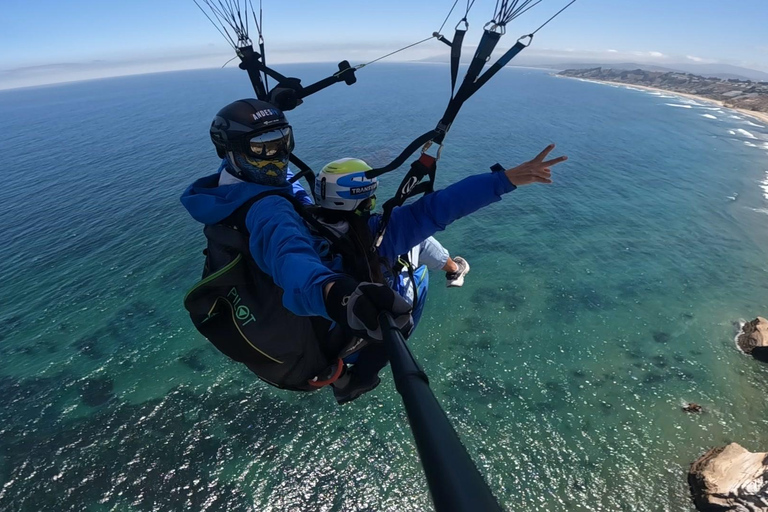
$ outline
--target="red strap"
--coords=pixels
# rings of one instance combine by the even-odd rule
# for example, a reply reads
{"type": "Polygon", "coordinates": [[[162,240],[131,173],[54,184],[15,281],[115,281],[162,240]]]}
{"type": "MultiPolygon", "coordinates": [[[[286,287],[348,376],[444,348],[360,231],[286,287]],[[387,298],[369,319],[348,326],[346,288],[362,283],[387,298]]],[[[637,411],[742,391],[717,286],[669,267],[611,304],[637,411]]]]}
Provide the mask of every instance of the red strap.
{"type": "Polygon", "coordinates": [[[436,164],[436,158],[426,153],[422,153],[418,160],[419,162],[425,166],[425,167],[430,168],[436,164]]]}
{"type": "Polygon", "coordinates": [[[345,365],[344,364],[343,360],[339,358],[337,361],[337,368],[333,376],[326,380],[322,381],[314,380],[317,378],[308,381],[308,384],[313,387],[320,388],[326,386],[335,382],[340,377],[345,365]]]}

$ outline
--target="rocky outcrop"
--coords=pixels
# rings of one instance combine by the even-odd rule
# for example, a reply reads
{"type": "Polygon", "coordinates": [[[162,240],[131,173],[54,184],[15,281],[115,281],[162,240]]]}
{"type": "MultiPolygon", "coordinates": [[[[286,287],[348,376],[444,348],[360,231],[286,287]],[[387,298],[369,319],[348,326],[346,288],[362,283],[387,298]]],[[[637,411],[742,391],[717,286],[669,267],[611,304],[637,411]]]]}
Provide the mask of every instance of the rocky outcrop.
{"type": "Polygon", "coordinates": [[[737,339],[737,344],[745,353],[750,354],[757,359],[768,363],[768,320],[762,317],[759,317],[754,320],[745,324],[742,328],[742,330],[737,339]]]}
{"type": "Polygon", "coordinates": [[[703,412],[703,409],[701,405],[694,403],[688,403],[687,405],[682,407],[683,412],[694,413],[699,413],[703,412]]]}
{"type": "Polygon", "coordinates": [[[688,479],[694,503],[700,512],[751,512],[768,511],[768,453],[752,453],[736,443],[732,443],[727,446],[711,449],[692,464],[688,475],[688,479]]]}

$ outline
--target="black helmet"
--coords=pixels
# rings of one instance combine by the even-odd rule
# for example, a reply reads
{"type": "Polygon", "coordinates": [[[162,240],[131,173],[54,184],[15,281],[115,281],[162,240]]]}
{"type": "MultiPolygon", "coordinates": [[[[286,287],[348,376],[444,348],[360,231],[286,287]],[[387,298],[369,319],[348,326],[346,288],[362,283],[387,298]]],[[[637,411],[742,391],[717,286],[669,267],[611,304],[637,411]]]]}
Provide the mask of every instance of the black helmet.
{"type": "Polygon", "coordinates": [[[281,184],[287,171],[288,158],[295,145],[290,125],[282,112],[270,103],[254,99],[242,99],[225,106],[216,115],[211,125],[210,136],[219,156],[227,158],[235,174],[242,179],[271,185],[281,184]]]}

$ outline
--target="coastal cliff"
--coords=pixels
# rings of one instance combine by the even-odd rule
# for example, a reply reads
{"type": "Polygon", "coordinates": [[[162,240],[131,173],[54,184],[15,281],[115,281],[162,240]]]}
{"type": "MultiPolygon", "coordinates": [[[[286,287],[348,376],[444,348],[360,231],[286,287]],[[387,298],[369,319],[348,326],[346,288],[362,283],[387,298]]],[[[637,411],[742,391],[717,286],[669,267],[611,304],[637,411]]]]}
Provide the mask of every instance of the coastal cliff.
{"type": "Polygon", "coordinates": [[[768,82],[758,82],[745,80],[710,78],[691,74],[675,72],[656,72],[639,69],[633,70],[622,70],[597,67],[590,69],[568,69],[557,74],[561,76],[626,84],[657,88],[674,92],[698,96],[721,102],[727,107],[763,113],[768,113],[768,82]]]}

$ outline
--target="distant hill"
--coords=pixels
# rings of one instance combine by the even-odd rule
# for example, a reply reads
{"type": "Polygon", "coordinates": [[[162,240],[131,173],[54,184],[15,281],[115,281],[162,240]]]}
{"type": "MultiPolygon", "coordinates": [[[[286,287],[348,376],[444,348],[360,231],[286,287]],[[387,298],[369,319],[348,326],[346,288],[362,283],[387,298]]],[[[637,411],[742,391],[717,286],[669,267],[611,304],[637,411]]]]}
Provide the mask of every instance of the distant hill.
{"type": "Polygon", "coordinates": [[[587,69],[570,69],[562,71],[558,74],[562,76],[626,84],[646,86],[665,90],[703,97],[721,102],[729,107],[758,112],[768,113],[768,81],[762,82],[734,79],[724,79],[717,77],[708,77],[680,72],[664,72],[639,69],[626,70],[598,67],[587,69]]]}
{"type": "Polygon", "coordinates": [[[561,63],[556,65],[547,65],[542,67],[557,69],[592,69],[596,68],[626,70],[641,69],[649,71],[668,72],[683,72],[705,77],[759,81],[768,81],[768,73],[752,69],[724,64],[696,64],[680,63],[670,64],[663,67],[650,64],[630,63],[561,63]]]}
{"type": "MultiPolygon", "coordinates": [[[[699,76],[732,79],[760,81],[768,81],[768,73],[757,70],[725,64],[707,64],[682,62],[678,63],[671,63],[661,66],[648,63],[632,62],[570,61],[564,60],[562,56],[556,57],[541,54],[529,55],[522,53],[509,65],[515,66],[538,67],[556,70],[575,69],[592,69],[596,68],[625,70],[642,69],[650,71],[691,73],[699,76]]],[[[423,59],[422,62],[449,62],[449,55],[440,55],[423,59]]],[[[465,48],[462,58],[462,63],[469,63],[475,48],[465,48]]]]}

